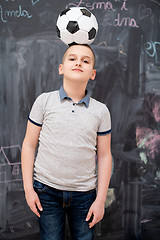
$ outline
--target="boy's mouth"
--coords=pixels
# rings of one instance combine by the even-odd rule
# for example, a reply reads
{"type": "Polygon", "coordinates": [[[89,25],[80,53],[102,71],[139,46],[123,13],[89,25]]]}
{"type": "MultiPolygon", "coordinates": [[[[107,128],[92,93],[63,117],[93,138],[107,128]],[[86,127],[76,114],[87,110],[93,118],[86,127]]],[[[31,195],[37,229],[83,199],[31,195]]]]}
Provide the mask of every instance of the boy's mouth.
{"type": "Polygon", "coordinates": [[[72,69],[72,71],[83,72],[82,69],[77,68],[73,68],[75,69],[72,69]]]}

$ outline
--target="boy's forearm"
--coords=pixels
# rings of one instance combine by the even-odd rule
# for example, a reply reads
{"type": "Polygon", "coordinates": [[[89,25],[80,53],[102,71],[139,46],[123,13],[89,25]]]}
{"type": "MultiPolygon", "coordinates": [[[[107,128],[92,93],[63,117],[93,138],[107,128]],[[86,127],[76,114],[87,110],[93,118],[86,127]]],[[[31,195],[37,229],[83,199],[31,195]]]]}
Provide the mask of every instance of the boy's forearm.
{"type": "Polygon", "coordinates": [[[35,155],[35,149],[27,144],[24,139],[24,141],[22,147],[21,159],[22,171],[23,180],[24,190],[27,191],[31,189],[33,189],[33,171],[35,155]]]}
{"type": "Polygon", "coordinates": [[[107,191],[108,189],[111,176],[112,164],[112,159],[111,155],[108,156],[101,159],[98,159],[98,183],[97,196],[97,200],[101,201],[105,203],[105,202],[107,195],[107,191]]]}

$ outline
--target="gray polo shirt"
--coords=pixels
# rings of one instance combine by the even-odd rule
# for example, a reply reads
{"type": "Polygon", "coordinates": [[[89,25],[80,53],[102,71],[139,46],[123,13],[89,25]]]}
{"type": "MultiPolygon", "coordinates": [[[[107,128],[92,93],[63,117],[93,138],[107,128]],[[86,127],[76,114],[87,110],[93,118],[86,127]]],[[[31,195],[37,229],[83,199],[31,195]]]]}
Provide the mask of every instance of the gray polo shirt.
{"type": "Polygon", "coordinates": [[[47,185],[57,189],[69,191],[87,191],[95,188],[97,176],[96,173],[96,164],[95,160],[97,135],[105,135],[111,133],[111,127],[110,114],[106,105],[90,97],[88,93],[86,95],[82,100],[77,103],[73,102],[71,98],[69,98],[61,86],[61,89],[56,91],[41,94],[35,101],[30,112],[29,119],[32,123],[42,127],[39,138],[39,145],[34,168],[34,179],[35,179],[47,185]]]}

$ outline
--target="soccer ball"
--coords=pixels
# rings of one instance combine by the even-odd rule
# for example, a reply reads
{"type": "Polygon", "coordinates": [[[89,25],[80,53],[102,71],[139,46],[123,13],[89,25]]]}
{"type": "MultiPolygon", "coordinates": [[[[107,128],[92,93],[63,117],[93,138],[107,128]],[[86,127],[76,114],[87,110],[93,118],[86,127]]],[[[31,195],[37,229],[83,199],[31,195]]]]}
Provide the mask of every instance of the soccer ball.
{"type": "Polygon", "coordinates": [[[56,27],[58,37],[66,44],[68,45],[77,44],[90,44],[94,41],[97,34],[98,29],[98,25],[97,21],[95,17],[89,10],[84,7],[74,7],[64,10],[58,17],[56,27]]]}

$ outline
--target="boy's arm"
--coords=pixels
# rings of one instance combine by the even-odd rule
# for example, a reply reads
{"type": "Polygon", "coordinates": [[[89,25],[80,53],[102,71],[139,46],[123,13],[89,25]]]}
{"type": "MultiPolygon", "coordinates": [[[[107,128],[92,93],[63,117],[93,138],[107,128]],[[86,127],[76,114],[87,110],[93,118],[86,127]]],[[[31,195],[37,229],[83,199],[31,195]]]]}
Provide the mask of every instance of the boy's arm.
{"type": "Polygon", "coordinates": [[[111,134],[107,134],[109,135],[102,136],[98,136],[97,139],[97,147],[98,167],[98,184],[97,195],[96,199],[92,205],[91,206],[87,216],[86,221],[90,221],[89,220],[93,214],[93,219],[89,224],[90,229],[92,227],[103,218],[105,206],[105,202],[106,198],[111,175],[112,164],[111,147],[111,134]]]}
{"type": "Polygon", "coordinates": [[[34,213],[38,216],[40,216],[38,210],[42,211],[42,207],[39,200],[38,196],[34,190],[33,187],[33,170],[35,157],[36,147],[37,149],[38,140],[41,128],[41,127],[35,125],[29,121],[28,121],[26,133],[22,146],[21,160],[22,170],[23,182],[26,200],[29,206],[34,213]]]}

